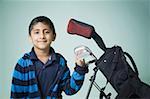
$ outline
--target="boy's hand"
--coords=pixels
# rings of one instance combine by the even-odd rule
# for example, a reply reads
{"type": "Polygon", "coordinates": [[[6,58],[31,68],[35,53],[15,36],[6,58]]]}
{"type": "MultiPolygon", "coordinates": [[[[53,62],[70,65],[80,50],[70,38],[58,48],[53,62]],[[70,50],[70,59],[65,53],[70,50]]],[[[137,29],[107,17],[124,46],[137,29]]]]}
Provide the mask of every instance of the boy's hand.
{"type": "Polygon", "coordinates": [[[82,67],[83,67],[87,66],[85,64],[85,60],[84,59],[80,59],[76,57],[76,64],[82,67]]]}

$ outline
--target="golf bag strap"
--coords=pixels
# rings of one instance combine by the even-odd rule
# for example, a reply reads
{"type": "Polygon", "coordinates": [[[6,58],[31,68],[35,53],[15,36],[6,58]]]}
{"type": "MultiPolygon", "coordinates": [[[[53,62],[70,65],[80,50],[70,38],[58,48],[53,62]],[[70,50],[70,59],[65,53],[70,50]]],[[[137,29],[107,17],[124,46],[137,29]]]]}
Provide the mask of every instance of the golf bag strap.
{"type": "Polygon", "coordinates": [[[136,73],[138,77],[138,75],[139,75],[137,67],[132,57],[129,53],[125,52],[124,53],[130,60],[136,73]]]}

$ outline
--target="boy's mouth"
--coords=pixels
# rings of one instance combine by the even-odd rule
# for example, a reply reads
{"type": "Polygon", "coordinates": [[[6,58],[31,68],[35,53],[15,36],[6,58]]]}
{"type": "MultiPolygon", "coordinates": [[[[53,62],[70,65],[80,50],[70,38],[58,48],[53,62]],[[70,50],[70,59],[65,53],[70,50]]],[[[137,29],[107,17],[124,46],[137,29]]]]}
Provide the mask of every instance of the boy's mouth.
{"type": "Polygon", "coordinates": [[[45,40],[41,41],[37,41],[40,42],[48,42],[45,40]]]}
{"type": "Polygon", "coordinates": [[[47,41],[38,41],[39,44],[43,44],[48,42],[47,41]]]}

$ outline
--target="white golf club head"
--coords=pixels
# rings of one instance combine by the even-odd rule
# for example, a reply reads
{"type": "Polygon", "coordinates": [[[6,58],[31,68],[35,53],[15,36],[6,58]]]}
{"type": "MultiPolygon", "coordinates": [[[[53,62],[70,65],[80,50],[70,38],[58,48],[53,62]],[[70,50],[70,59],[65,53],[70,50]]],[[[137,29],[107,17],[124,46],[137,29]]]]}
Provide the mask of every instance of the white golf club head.
{"type": "Polygon", "coordinates": [[[80,59],[84,59],[86,64],[89,64],[95,62],[97,60],[95,56],[89,48],[83,45],[79,45],[81,46],[77,46],[74,50],[76,57],[80,59]]]}

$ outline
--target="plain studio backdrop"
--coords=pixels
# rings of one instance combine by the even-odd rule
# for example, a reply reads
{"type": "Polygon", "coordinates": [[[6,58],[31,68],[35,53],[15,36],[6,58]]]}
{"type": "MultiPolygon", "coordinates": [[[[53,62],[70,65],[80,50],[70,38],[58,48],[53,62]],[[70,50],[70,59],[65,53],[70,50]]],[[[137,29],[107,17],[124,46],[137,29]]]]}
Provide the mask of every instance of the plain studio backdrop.
{"type": "MultiPolygon", "coordinates": [[[[68,65],[72,73],[74,66],[74,48],[79,45],[85,45],[90,48],[98,59],[103,53],[103,52],[92,39],[88,39],[75,35],[71,35],[67,33],[67,25],[70,18],[73,18],[86,23],[90,24],[94,26],[96,31],[103,39],[107,47],[111,47],[115,45],[122,46],[123,50],[131,54],[138,68],[141,80],[150,85],[150,40],[150,2],[147,0],[90,0],[65,0],[56,0],[52,1],[38,0],[29,1],[21,0],[1,0],[0,3],[0,97],[4,99],[8,99],[10,96],[10,90],[13,70],[18,59],[23,56],[24,53],[31,51],[32,45],[28,38],[28,27],[30,22],[34,17],[43,15],[49,17],[54,23],[56,29],[57,35],[55,42],[52,45],[56,51],[62,54],[68,61],[68,65]]],[[[76,94],[72,96],[68,96],[63,93],[64,99],[85,99],[90,83],[89,79],[93,74],[93,68],[96,66],[93,64],[89,66],[89,72],[86,76],[84,83],[80,91],[76,94]]],[[[102,87],[106,84],[106,79],[102,73],[99,70],[96,77],[96,81],[99,86],[102,87]]],[[[89,99],[98,99],[99,95],[99,91],[93,86],[89,99]]],[[[111,92],[112,94],[112,99],[117,95],[117,94],[113,88],[109,83],[105,91],[106,93],[111,92]]]]}

